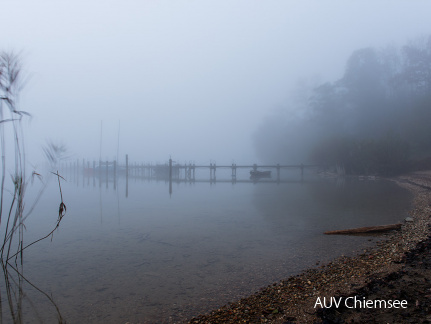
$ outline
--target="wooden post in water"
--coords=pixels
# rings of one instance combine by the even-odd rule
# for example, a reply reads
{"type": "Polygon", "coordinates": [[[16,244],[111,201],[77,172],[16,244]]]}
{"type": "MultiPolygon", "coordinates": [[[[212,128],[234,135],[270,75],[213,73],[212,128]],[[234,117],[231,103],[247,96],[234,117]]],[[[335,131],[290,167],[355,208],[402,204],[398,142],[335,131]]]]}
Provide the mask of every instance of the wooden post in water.
{"type": "Polygon", "coordinates": [[[73,179],[74,177],[73,181],[75,181],[76,175],[76,162],[73,162],[73,167],[72,169],[73,179]]]}
{"type": "Polygon", "coordinates": [[[93,159],[93,187],[95,187],[95,172],[96,174],[95,166],[95,162],[93,159]]]}
{"type": "Polygon", "coordinates": [[[193,181],[195,181],[195,164],[193,164],[193,181]]]}
{"type": "Polygon", "coordinates": [[[79,159],[76,159],[75,171],[76,181],[77,186],[79,186],[79,159]]]}
{"type": "Polygon", "coordinates": [[[83,184],[82,184],[84,188],[85,182],[85,160],[83,157],[82,162],[82,170],[81,168],[82,172],[82,178],[83,184]]]}
{"type": "Polygon", "coordinates": [[[115,160],[113,161],[114,165],[114,177],[113,182],[114,190],[116,190],[116,186],[117,170],[117,161],[115,160]]]}
{"type": "Polygon", "coordinates": [[[100,159],[99,160],[99,187],[101,187],[102,178],[101,174],[102,170],[102,163],[100,159]]]}
{"type": "Polygon", "coordinates": [[[76,170],[77,186],[79,186],[79,169],[80,171],[79,163],[79,159],[77,158],[76,170]]]}
{"type": "Polygon", "coordinates": [[[216,163],[212,164],[211,162],[210,165],[210,183],[215,182],[216,182],[216,163]]]}
{"type": "Polygon", "coordinates": [[[128,154],[126,154],[126,199],[128,196],[128,154]]]}
{"type": "Polygon", "coordinates": [[[277,180],[279,183],[280,179],[280,164],[277,164],[276,168],[277,170],[277,180]]]}
{"type": "Polygon", "coordinates": [[[169,193],[171,196],[172,192],[172,160],[170,157],[169,162],[169,193]]]}
{"type": "Polygon", "coordinates": [[[170,157],[169,162],[169,179],[171,182],[172,178],[172,160],[170,157]]]}
{"type": "Polygon", "coordinates": [[[191,163],[189,163],[187,171],[187,174],[188,180],[192,181],[190,180],[192,180],[192,176],[191,173],[192,175],[191,163]]]}
{"type": "Polygon", "coordinates": [[[126,154],[126,178],[128,178],[128,154],[126,154]]]}
{"type": "Polygon", "coordinates": [[[108,180],[109,176],[108,171],[108,161],[106,161],[106,188],[108,188],[108,180]]]}
{"type": "Polygon", "coordinates": [[[89,186],[90,170],[90,163],[91,162],[87,161],[87,175],[86,173],[87,179],[87,186],[89,186]]]}
{"type": "Polygon", "coordinates": [[[303,180],[304,166],[301,162],[301,182],[303,180]]]}

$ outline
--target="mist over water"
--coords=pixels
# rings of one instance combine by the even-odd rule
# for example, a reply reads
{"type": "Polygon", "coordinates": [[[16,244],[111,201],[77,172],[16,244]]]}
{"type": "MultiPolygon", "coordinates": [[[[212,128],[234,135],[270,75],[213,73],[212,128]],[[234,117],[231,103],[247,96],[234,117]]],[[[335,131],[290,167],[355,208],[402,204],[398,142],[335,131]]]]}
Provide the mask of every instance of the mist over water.
{"type": "MultiPolygon", "coordinates": [[[[0,233],[3,238],[8,215],[15,217],[19,240],[12,253],[47,234],[62,220],[53,235],[23,251],[22,277],[8,264],[3,286],[8,288],[11,277],[17,296],[15,300],[25,319],[57,322],[55,304],[68,323],[160,323],[184,320],[255,292],[260,288],[342,254],[351,254],[375,243],[376,238],[322,235],[327,230],[396,223],[406,218],[410,194],[375,175],[388,175],[431,167],[430,125],[431,55],[431,2],[387,0],[377,1],[260,1],[254,0],[189,2],[87,1],[61,2],[5,1],[0,5],[0,131],[4,184],[0,233]],[[169,159],[181,175],[167,178],[169,159]],[[10,70],[11,63],[18,63],[19,79],[10,70]],[[139,165],[159,166],[159,171],[139,169],[139,165]],[[185,177],[185,166],[201,166],[185,177]],[[64,217],[60,205],[63,200],[68,208],[64,217]],[[43,196],[36,190],[48,182],[43,196]],[[37,206],[26,219],[35,201],[37,206]]],[[[10,313],[1,309],[6,323],[12,320],[10,313]]],[[[2,308],[7,304],[4,291],[0,290],[2,308]]],[[[19,269],[19,257],[9,260],[19,269]]]]}
{"type": "MultiPolygon", "coordinates": [[[[297,180],[298,173],[292,173],[292,180],[282,183],[235,183],[215,182],[176,183],[170,196],[167,182],[134,178],[129,179],[128,197],[125,196],[125,179],[120,177],[115,191],[112,183],[92,183],[92,178],[69,179],[62,187],[67,198],[68,214],[52,241],[41,242],[26,253],[25,260],[26,274],[40,289],[51,292],[64,317],[71,322],[110,323],[141,321],[150,323],[189,318],[255,292],[260,288],[312,266],[318,261],[327,261],[341,254],[350,255],[375,242],[377,238],[332,236],[322,235],[325,230],[394,223],[404,219],[409,206],[408,193],[387,181],[370,181],[348,180],[343,183],[320,179],[308,174],[302,182],[297,180]]],[[[39,236],[52,221],[49,215],[56,215],[50,199],[43,199],[28,222],[29,232],[26,239],[30,240],[39,236]]],[[[46,196],[56,195],[55,182],[51,184],[46,196]]],[[[29,294],[35,297],[34,303],[44,302],[34,291],[29,294]]]]}
{"type": "MultiPolygon", "coordinates": [[[[32,114],[32,121],[26,124],[27,152],[32,164],[43,158],[41,147],[49,140],[65,143],[73,158],[112,160],[117,154],[117,139],[120,132],[120,157],[129,154],[132,160],[143,162],[164,162],[171,155],[174,159],[199,163],[230,161],[249,163],[264,161],[268,157],[256,151],[253,135],[265,119],[281,108],[289,115],[296,115],[301,108],[291,104],[293,97],[299,97],[297,83],[317,85],[342,79],[348,59],[354,51],[365,48],[379,49],[388,45],[401,46],[430,32],[428,12],[431,8],[428,2],[381,1],[377,3],[334,1],[330,5],[316,1],[234,1],[213,1],[209,3],[178,1],[169,4],[128,1],[123,2],[79,1],[72,4],[46,1],[39,5],[25,0],[18,3],[6,0],[1,9],[6,13],[0,23],[0,49],[22,53],[24,73],[29,79],[21,93],[20,108],[32,114]],[[101,120],[103,125],[101,151],[100,146],[101,120]]],[[[264,145],[278,151],[280,138],[266,134],[275,141],[266,141],[264,145]]],[[[292,156],[293,152],[287,152],[289,160],[306,163],[301,157],[292,156]]],[[[272,162],[285,163],[281,157],[272,162]]],[[[296,135],[296,140],[300,142],[304,139],[296,135]]]]}

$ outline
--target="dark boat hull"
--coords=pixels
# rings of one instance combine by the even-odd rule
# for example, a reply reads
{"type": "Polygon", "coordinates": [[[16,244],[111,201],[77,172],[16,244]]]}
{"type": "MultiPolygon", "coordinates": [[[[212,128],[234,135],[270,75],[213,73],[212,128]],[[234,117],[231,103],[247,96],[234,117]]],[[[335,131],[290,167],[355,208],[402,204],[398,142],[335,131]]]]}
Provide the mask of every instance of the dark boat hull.
{"type": "Polygon", "coordinates": [[[254,170],[250,171],[250,178],[254,179],[265,178],[271,178],[271,171],[259,171],[254,170]]]}

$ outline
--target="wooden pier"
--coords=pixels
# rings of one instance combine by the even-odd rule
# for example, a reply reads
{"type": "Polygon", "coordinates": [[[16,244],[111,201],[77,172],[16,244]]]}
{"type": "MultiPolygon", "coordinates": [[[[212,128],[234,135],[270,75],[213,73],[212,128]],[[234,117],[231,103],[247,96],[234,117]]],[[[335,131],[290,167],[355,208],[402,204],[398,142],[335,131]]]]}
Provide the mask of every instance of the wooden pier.
{"type": "Polygon", "coordinates": [[[172,183],[185,183],[206,182],[212,184],[217,182],[244,183],[255,183],[260,182],[281,184],[282,183],[303,182],[304,178],[304,171],[307,169],[316,169],[321,166],[300,164],[296,165],[271,165],[267,164],[263,165],[253,164],[237,165],[236,163],[220,165],[212,162],[208,165],[187,163],[182,164],[175,162],[171,159],[166,163],[158,164],[130,162],[128,155],[126,155],[124,164],[121,164],[116,161],[92,161],[78,160],[62,163],[60,166],[61,173],[70,178],[79,186],[81,179],[83,187],[86,181],[89,186],[91,178],[94,187],[98,181],[99,187],[102,187],[102,183],[108,188],[110,183],[113,185],[113,189],[116,190],[119,178],[125,178],[125,194],[128,198],[129,183],[129,179],[140,179],[150,181],[162,181],[169,182],[169,194],[172,194],[172,183]],[[299,172],[298,177],[293,179],[290,175],[290,180],[282,179],[280,171],[285,169],[298,170],[299,172]],[[224,172],[224,177],[217,179],[217,171],[226,170],[230,170],[230,176],[224,172]],[[202,171],[197,178],[196,173],[197,169],[209,171],[208,177],[202,171]],[[248,169],[251,173],[243,172],[238,175],[238,169],[248,169]],[[275,171],[276,175],[273,178],[269,171],[275,171]],[[265,176],[253,176],[253,174],[260,174],[265,176]]]}
{"type": "MultiPolygon", "coordinates": [[[[248,174],[247,179],[238,179],[238,169],[248,169],[251,171],[274,171],[274,176],[269,179],[261,179],[264,181],[281,181],[281,170],[290,169],[299,171],[299,176],[303,177],[305,169],[315,169],[319,167],[318,165],[307,165],[303,164],[291,165],[284,165],[278,164],[274,165],[266,164],[262,165],[254,164],[237,165],[236,163],[218,165],[212,162],[208,165],[187,163],[181,164],[176,162],[171,159],[167,162],[163,164],[159,164],[130,162],[128,155],[125,155],[125,164],[121,164],[116,161],[88,161],[82,160],[82,164],[78,159],[74,162],[63,163],[61,169],[75,175],[81,174],[81,169],[83,175],[89,177],[95,177],[109,179],[113,179],[114,185],[118,176],[125,176],[127,180],[129,177],[162,180],[210,182],[217,182],[217,170],[230,170],[230,178],[228,181],[234,182],[240,181],[255,182],[252,180],[262,180],[260,179],[250,179],[248,174]],[[196,171],[199,170],[208,170],[208,178],[201,176],[197,180],[196,171]]],[[[228,180],[224,179],[222,181],[228,180]]]]}

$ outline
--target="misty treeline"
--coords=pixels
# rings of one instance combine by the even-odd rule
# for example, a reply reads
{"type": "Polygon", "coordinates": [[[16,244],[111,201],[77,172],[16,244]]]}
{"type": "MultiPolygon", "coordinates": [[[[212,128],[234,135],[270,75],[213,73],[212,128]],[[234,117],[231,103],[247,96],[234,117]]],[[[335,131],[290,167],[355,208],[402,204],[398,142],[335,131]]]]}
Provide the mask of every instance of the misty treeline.
{"type": "Polygon", "coordinates": [[[255,142],[258,153],[263,160],[296,163],[313,163],[330,167],[343,166],[348,174],[393,174],[414,169],[431,167],[431,88],[431,35],[412,41],[401,47],[391,46],[379,49],[365,48],[354,51],[348,58],[342,78],[334,82],[321,83],[314,86],[301,86],[293,93],[291,107],[279,111],[265,121],[255,135],[255,142]]]}

